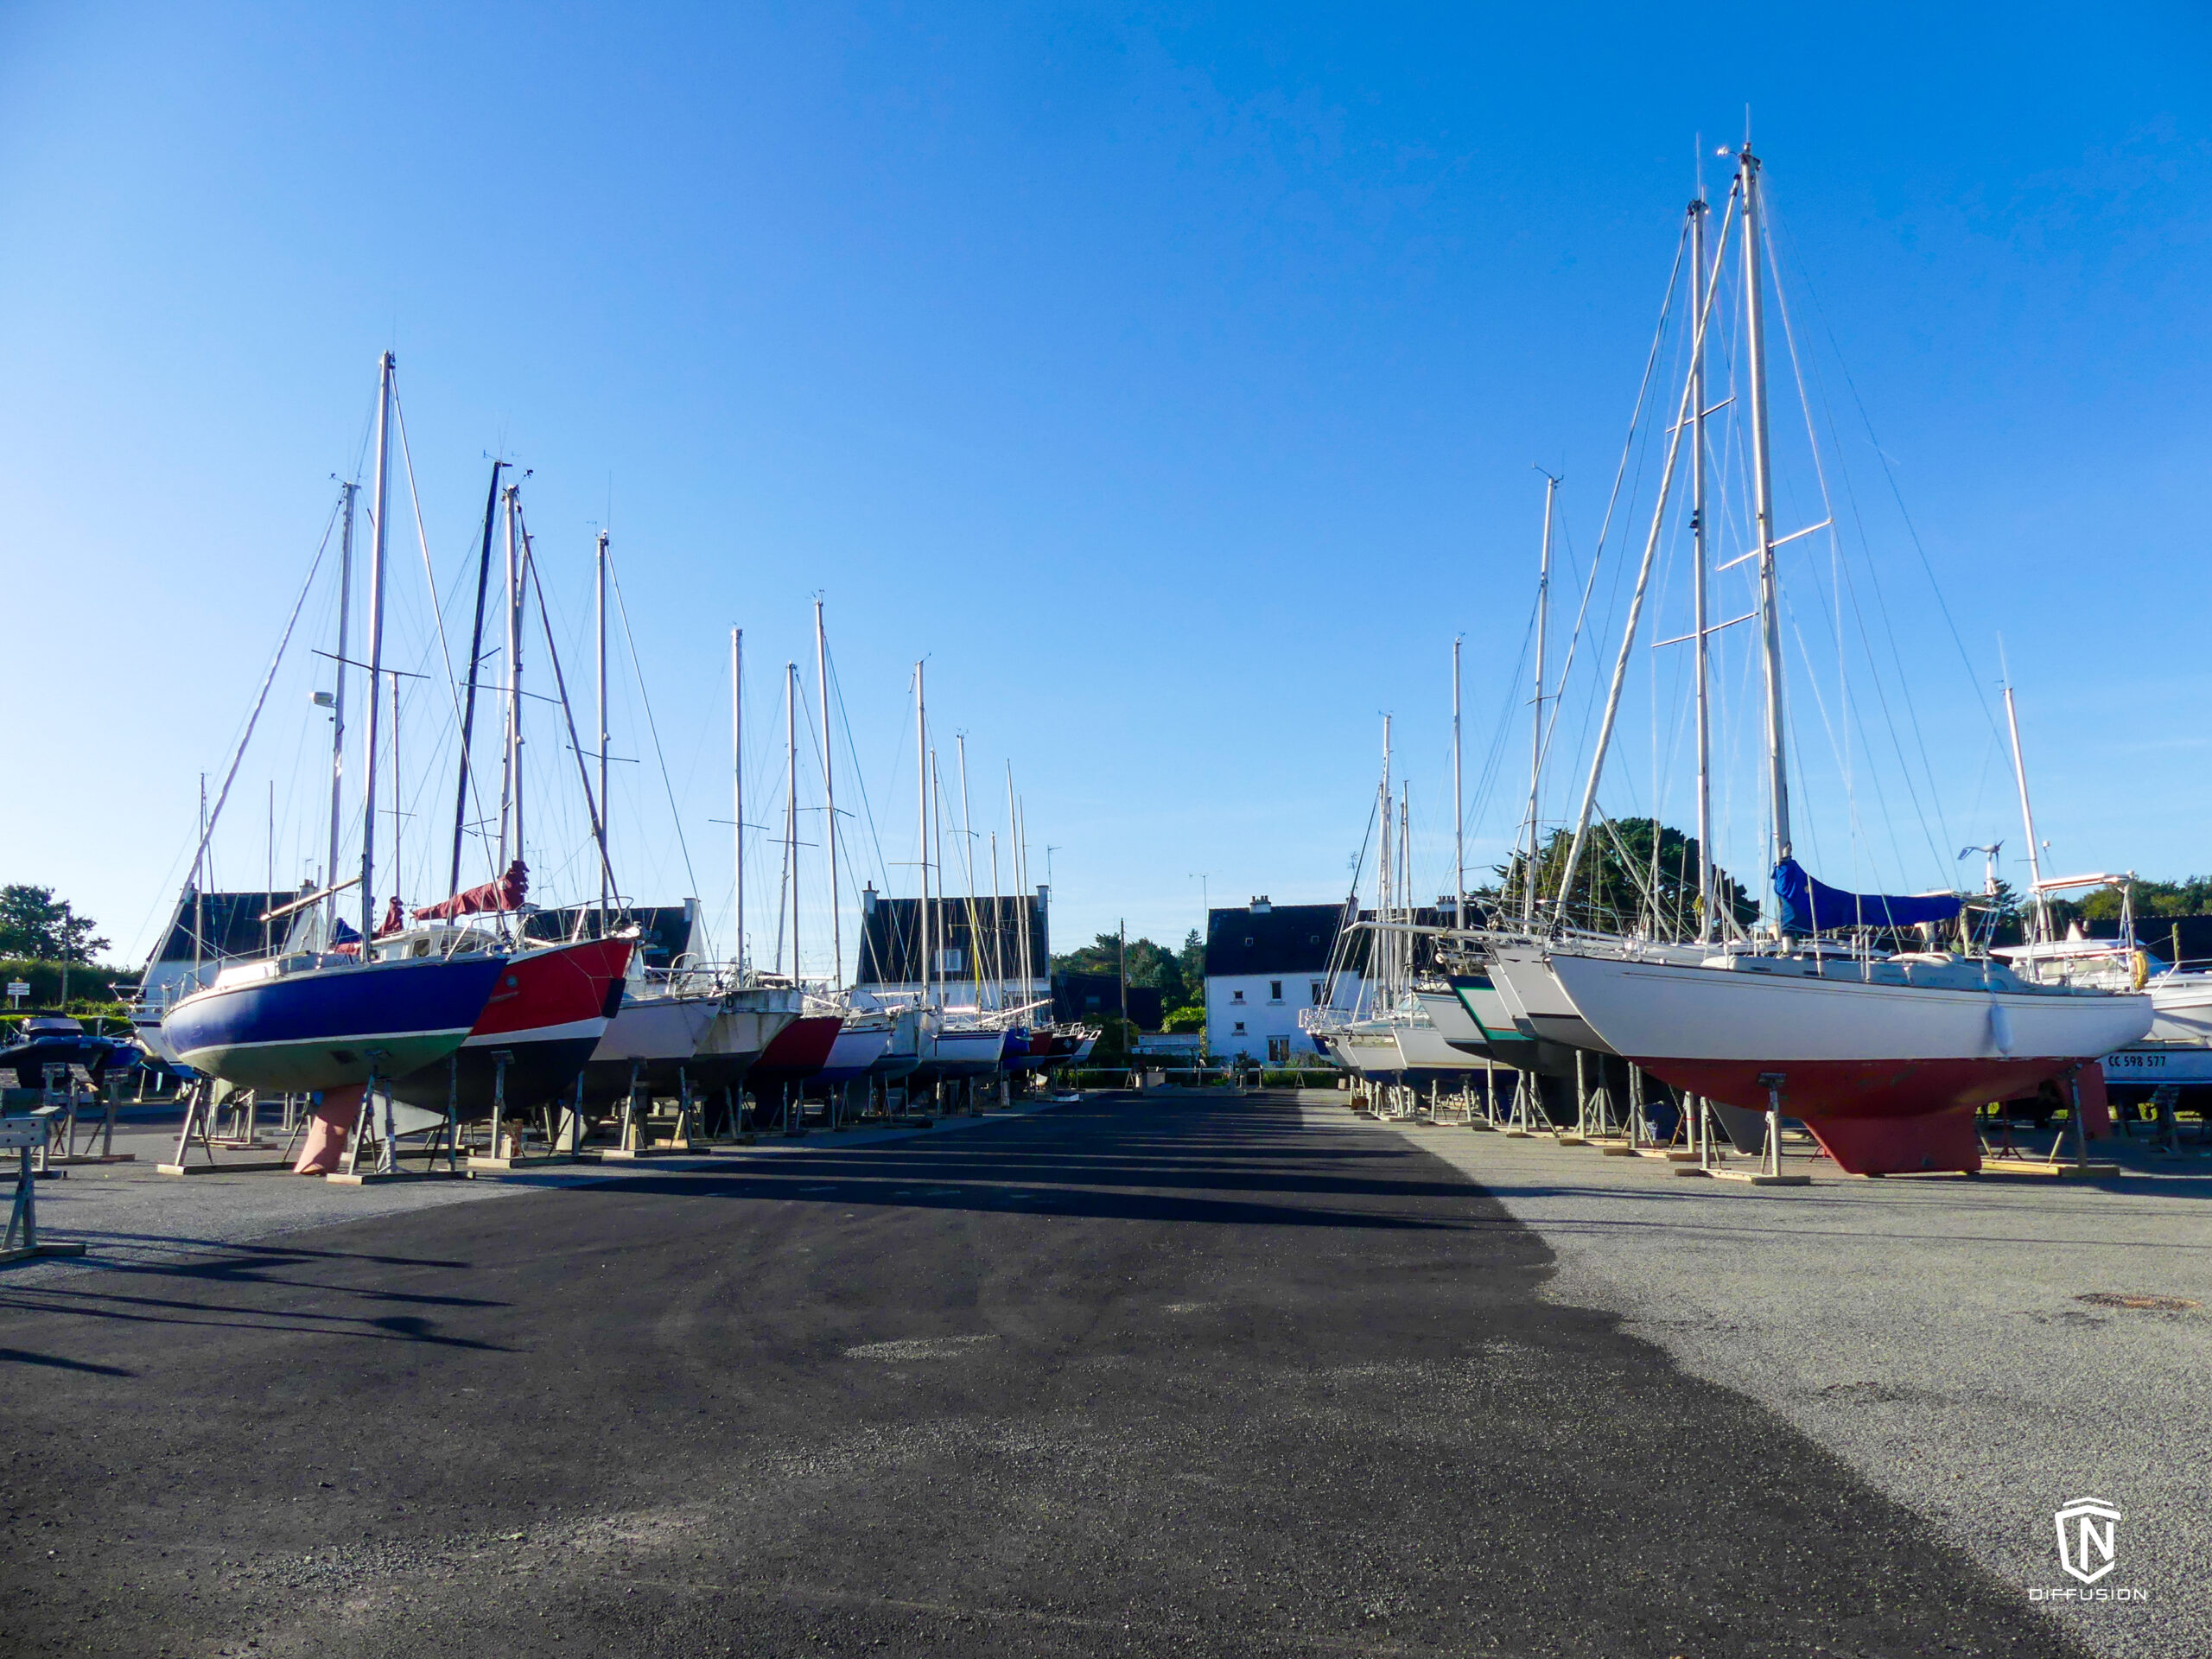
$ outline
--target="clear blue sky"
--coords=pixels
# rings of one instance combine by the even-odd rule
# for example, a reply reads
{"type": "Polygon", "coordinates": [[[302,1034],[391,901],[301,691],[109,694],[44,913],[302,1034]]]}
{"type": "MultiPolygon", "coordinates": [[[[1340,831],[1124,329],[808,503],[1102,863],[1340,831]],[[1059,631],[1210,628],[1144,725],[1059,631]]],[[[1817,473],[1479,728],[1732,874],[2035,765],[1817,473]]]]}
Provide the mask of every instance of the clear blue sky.
{"type": "MultiPolygon", "coordinates": [[[[1014,760],[1039,880],[1050,843],[1061,947],[1113,925],[1178,938],[1213,899],[1333,898],[1367,815],[1381,711],[1397,713],[1428,889],[1445,880],[1448,642],[1466,636],[1470,770],[1484,756],[1525,634],[1541,463],[1567,475],[1562,510],[1579,554],[1593,542],[1694,163],[1754,117],[1782,226],[1943,588],[1970,665],[1907,581],[1917,556],[1883,529],[1931,771],[1955,787],[1893,879],[1946,882],[1957,843],[2019,837],[1983,709],[2005,637],[2056,861],[2173,875],[2207,868],[2204,469],[2212,404],[2212,29],[2202,8],[1790,7],[1732,22],[1649,8],[146,7],[16,4],[0,15],[0,550],[15,660],[3,879],[54,884],[135,951],[190,849],[198,773],[219,768],[328,512],[332,475],[357,467],[378,352],[396,351],[430,543],[448,583],[474,538],[488,450],[514,456],[568,640],[580,641],[592,531],[610,522],[696,877],[686,877],[633,702],[618,702],[617,866],[638,896],[727,898],[727,627],[747,627],[761,715],[821,590],[893,880],[910,880],[909,665],[927,652],[937,732],[963,730],[992,802],[1014,760]]],[[[217,876],[258,876],[270,779],[288,825],[313,818],[314,736],[299,679],[243,773],[217,876]]],[[[1495,860],[1516,809],[1500,797],[1470,821],[1477,857],[1495,860]]],[[[426,613],[405,498],[393,518],[417,625],[426,613]]]]}

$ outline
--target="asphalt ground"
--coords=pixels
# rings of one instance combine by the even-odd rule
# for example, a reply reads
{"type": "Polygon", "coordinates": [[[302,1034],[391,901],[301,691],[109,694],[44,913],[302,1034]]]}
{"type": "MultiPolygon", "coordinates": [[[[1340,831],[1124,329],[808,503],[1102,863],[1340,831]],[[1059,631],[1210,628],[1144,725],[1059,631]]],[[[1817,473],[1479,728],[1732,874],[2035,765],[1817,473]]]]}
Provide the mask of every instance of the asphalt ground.
{"type": "MultiPolygon", "coordinates": [[[[2055,1511],[2088,1495],[2120,1509],[2115,1565],[2098,1587],[2143,1591],[2145,1600],[2056,1603],[2056,1614],[2111,1659],[2212,1655],[2212,1159],[2160,1159],[2145,1146],[2107,1142],[2096,1151],[2120,1160],[2119,1178],[2087,1183],[2036,1176],[1855,1179],[1793,1148],[1791,1168],[1813,1174],[1810,1186],[1767,1189],[1675,1176],[1666,1164],[1454,1128],[1395,1125],[1410,1142],[1450,1161],[1538,1233],[1559,1259],[1542,1294],[1566,1306],[1611,1310],[1688,1372],[1750,1395],[1943,1531],[2022,1598],[2040,1587],[2073,1588],[2057,1560],[2055,1511]]],[[[1325,1135],[1353,1121],[1339,1096],[1306,1096],[1309,1125],[1325,1135]]]]}
{"type": "Polygon", "coordinates": [[[1760,1404],[1685,1371],[1606,1313],[1545,1300],[1551,1250],[1477,1185],[1394,1132],[1344,1120],[1317,1131],[1287,1096],[1202,1101],[1106,1097],[946,1137],[808,1152],[393,1214],[137,1266],[0,1284],[7,1433],[0,1643],[11,1654],[897,1654],[2061,1655],[2071,1641],[1923,1521],[1760,1404]]]}

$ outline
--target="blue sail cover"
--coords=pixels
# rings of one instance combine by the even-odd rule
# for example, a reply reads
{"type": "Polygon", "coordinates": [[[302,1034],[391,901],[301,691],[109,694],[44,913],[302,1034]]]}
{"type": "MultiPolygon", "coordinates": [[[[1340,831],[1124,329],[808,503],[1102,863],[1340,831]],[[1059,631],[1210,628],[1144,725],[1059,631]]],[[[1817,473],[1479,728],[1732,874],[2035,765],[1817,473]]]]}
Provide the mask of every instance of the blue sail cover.
{"type": "Polygon", "coordinates": [[[1859,894],[1834,888],[1813,879],[1793,857],[1777,864],[1772,882],[1779,903],[1782,931],[1797,936],[1856,926],[1898,927],[1955,919],[1961,912],[1962,902],[1956,895],[1899,896],[1859,894]]]}

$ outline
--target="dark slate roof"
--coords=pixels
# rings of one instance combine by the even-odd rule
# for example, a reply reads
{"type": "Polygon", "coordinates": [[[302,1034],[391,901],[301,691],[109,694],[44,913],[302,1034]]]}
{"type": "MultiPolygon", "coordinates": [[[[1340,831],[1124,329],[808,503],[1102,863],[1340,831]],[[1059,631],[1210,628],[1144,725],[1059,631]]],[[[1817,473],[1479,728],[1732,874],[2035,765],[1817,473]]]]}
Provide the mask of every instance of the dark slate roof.
{"type": "MultiPolygon", "coordinates": [[[[200,905],[188,887],[179,900],[154,962],[183,963],[260,957],[265,950],[264,914],[301,896],[297,892],[209,892],[200,905]],[[204,920],[205,948],[196,952],[193,937],[195,919],[204,920]]],[[[287,917],[272,925],[275,944],[282,945],[291,920],[287,917]]]]}
{"type": "MultiPolygon", "coordinates": [[[[1119,1017],[1122,1009],[1122,988],[1117,973],[1094,974],[1061,970],[1051,977],[1053,1019],[1074,1024],[1103,1016],[1119,1017]]],[[[1132,985],[1127,990],[1128,1017],[1141,1030],[1157,1030],[1164,1019],[1163,994],[1159,988],[1132,985]]]]}
{"type": "MultiPolygon", "coordinates": [[[[936,950],[958,950],[963,966],[958,974],[945,976],[952,983],[991,973],[994,932],[1000,969],[1008,979],[1019,979],[1023,918],[1027,912],[1033,976],[1047,975],[1050,963],[1046,904],[1038,896],[1006,895],[995,901],[988,896],[975,899],[973,918],[966,897],[931,899],[932,942],[936,950]]],[[[870,893],[863,898],[862,932],[855,967],[855,986],[918,983],[921,978],[918,899],[885,898],[870,893]]]]}
{"type": "Polygon", "coordinates": [[[1247,907],[1210,910],[1204,970],[1208,977],[1275,974],[1319,974],[1327,970],[1345,909],[1340,905],[1277,905],[1262,912],[1247,907]]]}
{"type": "MultiPolygon", "coordinates": [[[[614,932],[629,925],[639,927],[644,965],[650,969],[667,969],[678,957],[692,949],[690,906],[637,906],[611,913],[608,930],[614,932]]],[[[525,916],[522,929],[524,938],[549,944],[574,937],[581,919],[582,938],[599,938],[599,907],[593,904],[537,910],[525,916]]]]}

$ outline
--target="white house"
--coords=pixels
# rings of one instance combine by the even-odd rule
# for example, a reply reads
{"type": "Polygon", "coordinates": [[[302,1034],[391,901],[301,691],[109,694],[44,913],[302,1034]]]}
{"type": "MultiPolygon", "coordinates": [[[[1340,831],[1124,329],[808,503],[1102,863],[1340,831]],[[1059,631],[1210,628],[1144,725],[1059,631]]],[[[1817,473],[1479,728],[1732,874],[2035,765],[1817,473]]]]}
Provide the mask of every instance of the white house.
{"type": "Polygon", "coordinates": [[[1209,913],[1205,962],[1208,1049],[1213,1054],[1278,1065],[1316,1058],[1319,1052],[1311,1036],[1298,1027],[1299,1010],[1327,1003],[1349,1009],[1357,1004],[1360,980],[1357,972],[1341,969],[1332,987],[1330,967],[1347,912],[1342,905],[1274,906],[1262,895],[1246,907],[1212,909],[1209,913]]]}

